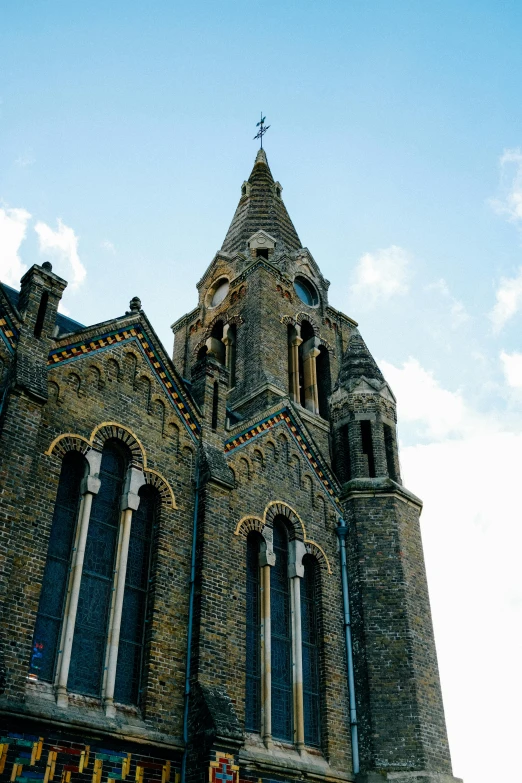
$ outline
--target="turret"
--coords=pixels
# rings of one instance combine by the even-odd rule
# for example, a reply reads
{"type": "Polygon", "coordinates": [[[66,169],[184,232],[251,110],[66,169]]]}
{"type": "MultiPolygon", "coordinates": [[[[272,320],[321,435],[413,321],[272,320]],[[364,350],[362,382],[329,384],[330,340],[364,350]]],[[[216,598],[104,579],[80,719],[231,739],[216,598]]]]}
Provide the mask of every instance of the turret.
{"type": "Polygon", "coordinates": [[[43,266],[33,265],[22,278],[18,307],[22,321],[16,354],[13,383],[17,389],[26,391],[32,396],[42,400],[47,400],[47,361],[55,327],[58,306],[67,282],[53,273],[50,262],[44,262],[43,266]]]}
{"type": "Polygon", "coordinates": [[[338,379],[331,400],[331,411],[336,472],[341,482],[359,479],[389,478],[401,484],[396,433],[396,402],[394,396],[360,334],[356,329],[352,335],[342,361],[338,379]]]}

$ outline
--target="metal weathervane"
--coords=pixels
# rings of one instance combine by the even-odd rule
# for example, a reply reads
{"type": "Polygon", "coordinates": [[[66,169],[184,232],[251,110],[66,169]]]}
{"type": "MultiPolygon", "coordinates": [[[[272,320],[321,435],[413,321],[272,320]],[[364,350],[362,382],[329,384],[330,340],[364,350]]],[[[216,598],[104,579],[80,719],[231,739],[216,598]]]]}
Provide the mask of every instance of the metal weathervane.
{"type": "Polygon", "coordinates": [[[269,125],[265,126],[265,121],[266,117],[264,117],[261,111],[261,120],[255,125],[260,129],[253,140],[260,139],[260,148],[263,149],[263,137],[265,133],[266,133],[270,126],[269,125]]]}

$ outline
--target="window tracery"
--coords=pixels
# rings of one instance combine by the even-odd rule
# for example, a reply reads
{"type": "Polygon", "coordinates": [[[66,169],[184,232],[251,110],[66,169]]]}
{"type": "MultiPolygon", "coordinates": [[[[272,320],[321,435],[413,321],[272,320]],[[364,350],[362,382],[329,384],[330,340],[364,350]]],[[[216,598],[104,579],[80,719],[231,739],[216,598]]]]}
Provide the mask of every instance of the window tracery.
{"type": "Polygon", "coordinates": [[[153,530],[162,496],[150,476],[132,464],[133,456],[126,445],[113,438],[104,441],[103,452],[88,450],[85,457],[77,450],[66,452],[63,459],[35,630],[29,677],[55,683],[58,704],[67,706],[69,692],[102,699],[108,715],[115,715],[114,702],[139,705],[145,642],[145,622],[147,610],[153,530]]]}

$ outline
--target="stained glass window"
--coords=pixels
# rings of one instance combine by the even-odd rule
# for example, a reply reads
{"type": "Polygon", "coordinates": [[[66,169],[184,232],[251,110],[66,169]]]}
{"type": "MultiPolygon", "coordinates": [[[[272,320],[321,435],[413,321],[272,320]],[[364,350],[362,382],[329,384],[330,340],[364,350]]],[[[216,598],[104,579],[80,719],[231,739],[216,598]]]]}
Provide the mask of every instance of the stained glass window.
{"type": "Polygon", "coordinates": [[[80,488],[85,469],[85,459],[77,452],[69,452],[63,460],[52,524],[46,564],[42,584],[41,594],[35,628],[30,668],[30,674],[44,681],[53,681],[60,638],[68,584],[69,573],[80,500],[80,488]]]}
{"type": "Polygon", "coordinates": [[[120,515],[120,505],[126,461],[115,441],[107,441],[103,450],[100,472],[101,483],[99,492],[93,499],[86,546],[68,680],[68,689],[73,692],[99,697],[101,692],[110,606],[113,584],[117,540],[120,515]]]}
{"type": "Polygon", "coordinates": [[[152,487],[146,486],[140,490],[140,503],[138,509],[133,512],[131,527],[123,604],[115,689],[115,701],[126,704],[138,704],[143,664],[144,638],[149,580],[151,544],[157,498],[156,492],[152,487]]]}
{"type": "Polygon", "coordinates": [[[247,543],[246,611],[246,692],[245,715],[245,727],[247,731],[260,732],[261,694],[260,601],[260,574],[259,559],[260,543],[258,534],[252,533],[248,536],[247,543]]]}
{"type": "Polygon", "coordinates": [[[275,738],[292,741],[292,706],[293,696],[292,673],[292,653],[289,582],[288,573],[288,540],[284,524],[276,519],[274,523],[274,551],[276,555],[276,563],[271,569],[271,633],[272,703],[272,733],[275,738]]]}
{"type": "Polygon", "coordinates": [[[303,681],[304,717],[305,744],[315,746],[320,746],[320,717],[319,664],[319,640],[317,610],[316,580],[317,576],[316,565],[312,558],[306,556],[303,561],[304,569],[304,576],[301,580],[301,613],[302,635],[303,681]]]}

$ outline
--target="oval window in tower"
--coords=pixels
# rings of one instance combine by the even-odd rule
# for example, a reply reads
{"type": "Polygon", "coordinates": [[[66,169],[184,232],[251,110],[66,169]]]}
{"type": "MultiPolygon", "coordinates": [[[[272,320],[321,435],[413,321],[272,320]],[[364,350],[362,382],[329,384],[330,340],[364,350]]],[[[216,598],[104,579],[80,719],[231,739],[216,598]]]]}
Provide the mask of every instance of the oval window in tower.
{"type": "Polygon", "coordinates": [[[299,276],[294,279],[294,287],[297,294],[302,301],[309,306],[316,307],[319,303],[319,297],[316,288],[310,281],[303,277],[299,276]]]}
{"type": "Polygon", "coordinates": [[[229,282],[226,278],[222,278],[218,280],[211,290],[210,303],[210,307],[215,307],[222,303],[227,295],[229,290],[229,282]]]}

